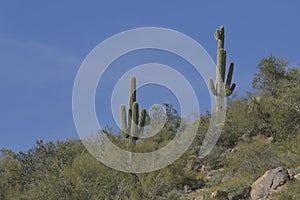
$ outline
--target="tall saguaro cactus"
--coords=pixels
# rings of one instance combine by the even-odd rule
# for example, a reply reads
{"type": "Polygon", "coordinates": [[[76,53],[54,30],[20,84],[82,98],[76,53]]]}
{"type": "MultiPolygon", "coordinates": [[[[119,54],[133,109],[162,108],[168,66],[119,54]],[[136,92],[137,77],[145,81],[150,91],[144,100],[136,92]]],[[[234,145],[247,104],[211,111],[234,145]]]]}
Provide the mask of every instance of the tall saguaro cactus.
{"type": "Polygon", "coordinates": [[[140,113],[139,112],[139,106],[137,102],[136,101],[136,79],[135,77],[131,77],[130,82],[130,90],[129,99],[128,112],[128,116],[126,116],[126,109],[125,105],[121,105],[120,110],[120,116],[121,130],[122,132],[128,140],[128,148],[131,148],[136,145],[136,142],[139,138],[139,136],[142,132],[145,125],[146,115],[146,109],[142,109],[140,113]]]}
{"type": "Polygon", "coordinates": [[[224,98],[230,96],[233,92],[236,86],[236,84],[235,83],[231,84],[234,66],[232,62],[230,63],[228,72],[227,77],[225,83],[226,63],[226,51],[224,48],[224,40],[225,36],[224,31],[224,27],[222,26],[217,30],[216,31],[214,36],[218,43],[217,55],[216,76],[216,85],[214,85],[214,83],[212,79],[209,80],[209,84],[211,92],[216,96],[216,111],[220,111],[225,108],[224,107],[224,98]]]}

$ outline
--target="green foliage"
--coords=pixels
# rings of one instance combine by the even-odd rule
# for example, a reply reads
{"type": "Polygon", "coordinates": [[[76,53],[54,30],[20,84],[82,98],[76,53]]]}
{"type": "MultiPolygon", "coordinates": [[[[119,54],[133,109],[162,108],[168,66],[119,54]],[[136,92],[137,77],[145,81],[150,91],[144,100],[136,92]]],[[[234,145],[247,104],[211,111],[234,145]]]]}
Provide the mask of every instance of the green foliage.
{"type": "Polygon", "coordinates": [[[212,150],[209,155],[202,159],[201,162],[204,166],[205,165],[207,170],[213,170],[218,169],[224,167],[225,161],[226,159],[225,154],[226,148],[222,147],[223,146],[216,145],[212,150]]]}
{"type": "Polygon", "coordinates": [[[232,175],[236,176],[251,177],[254,179],[258,177],[263,174],[267,170],[276,167],[279,163],[278,157],[271,147],[266,141],[266,137],[259,135],[252,138],[245,136],[242,141],[240,141],[236,147],[236,151],[229,155],[227,162],[227,168],[232,175]]]}
{"type": "Polygon", "coordinates": [[[287,65],[288,64],[286,60],[282,58],[280,59],[275,58],[272,54],[271,56],[262,60],[257,67],[259,71],[259,72],[255,74],[252,82],[253,88],[258,89],[260,93],[263,93],[274,97],[277,95],[277,91],[280,83],[283,78],[284,80],[285,74],[285,69],[287,65]]]}
{"type": "MultiPolygon", "coordinates": [[[[144,139],[139,139],[133,150],[137,152],[150,152],[163,147],[176,136],[176,132],[190,122],[199,124],[199,128],[193,144],[183,156],[171,165],[165,168],[151,173],[137,174],[124,173],[114,170],[103,165],[89,154],[80,141],[71,139],[64,142],[49,142],[37,141],[35,146],[25,152],[16,153],[9,150],[2,149],[0,157],[0,199],[22,199],[26,200],[45,199],[104,199],[108,200],[155,199],[179,199],[183,191],[183,186],[188,185],[191,190],[204,189],[203,195],[208,198],[211,192],[218,189],[228,191],[231,197],[242,195],[247,191],[254,180],[263,174],[266,170],[281,166],[299,173],[300,165],[300,72],[295,68],[286,69],[286,61],[275,58],[272,56],[263,60],[259,65],[259,71],[255,76],[253,80],[254,87],[259,90],[257,94],[250,93],[245,97],[234,97],[228,101],[227,115],[222,134],[217,144],[208,156],[203,159],[197,157],[210,122],[211,114],[206,112],[198,121],[182,120],[171,104],[164,104],[167,117],[166,122],[155,136],[144,139]]],[[[139,114],[134,92],[129,101],[129,109],[127,115],[125,106],[121,107],[121,125],[127,130],[134,130],[135,124],[140,128],[144,126],[148,116],[145,110],[139,114]]],[[[295,181],[287,184],[288,189],[274,195],[273,199],[299,199],[299,182],[295,181]]],[[[125,150],[128,146],[122,135],[116,135],[112,129],[108,128],[100,132],[107,136],[114,144],[125,150]]],[[[157,123],[163,119],[162,110],[156,109],[154,115],[158,118],[157,123]]],[[[135,80],[131,80],[131,88],[135,91],[135,80]]],[[[154,117],[151,122],[156,123],[154,117]]],[[[226,70],[222,68],[222,74],[226,70]]]]}
{"type": "Polygon", "coordinates": [[[300,150],[299,146],[300,140],[300,131],[299,131],[296,136],[291,139],[285,140],[283,140],[276,142],[271,145],[272,151],[274,151],[278,159],[279,160],[278,165],[283,166],[290,169],[294,168],[298,168],[300,165],[300,150]]]}
{"type": "Polygon", "coordinates": [[[181,119],[177,111],[173,106],[172,104],[164,103],[166,116],[166,120],[165,127],[170,131],[177,131],[180,126],[181,122],[181,119]]]}
{"type": "Polygon", "coordinates": [[[121,197],[129,196],[128,191],[134,189],[133,187],[135,182],[133,177],[129,174],[119,172],[111,169],[103,165],[88,153],[87,152],[78,156],[73,162],[71,166],[64,171],[65,176],[72,187],[71,194],[72,199],[110,199],[114,198],[118,199],[121,197]]]}
{"type": "Polygon", "coordinates": [[[206,190],[206,195],[207,197],[213,192],[217,190],[225,191],[229,193],[230,196],[234,196],[243,195],[249,190],[253,180],[251,178],[247,177],[237,176],[238,177],[234,177],[219,184],[211,187],[207,192],[206,190]]]}
{"type": "Polygon", "coordinates": [[[286,168],[294,168],[299,165],[300,161],[300,151],[299,147],[300,137],[300,133],[298,133],[298,136],[292,140],[280,141],[269,143],[266,141],[266,137],[259,135],[252,138],[245,136],[241,142],[235,147],[236,151],[229,154],[227,162],[227,168],[230,173],[235,176],[241,176],[245,177],[247,176],[251,177],[256,178],[260,176],[267,170],[278,166],[282,166],[286,168]]]}
{"type": "Polygon", "coordinates": [[[259,96],[249,92],[247,97],[238,98],[236,97],[230,100],[228,105],[226,121],[224,126],[223,133],[218,143],[228,148],[231,148],[235,146],[241,136],[246,135],[252,137],[256,135],[272,136],[277,140],[284,140],[295,137],[300,128],[300,72],[295,68],[285,69],[286,65],[284,60],[278,60],[271,56],[271,57],[263,60],[259,66],[260,70],[258,74],[255,75],[253,82],[256,88],[259,89],[259,96]],[[276,77],[280,74],[280,78],[276,77]],[[272,73],[276,73],[273,76],[272,73]]]}
{"type": "Polygon", "coordinates": [[[288,138],[293,138],[300,129],[300,85],[300,74],[297,68],[290,68],[286,69],[288,62],[284,59],[276,59],[272,54],[269,58],[263,59],[258,66],[259,72],[255,76],[253,80],[253,87],[258,90],[259,95],[259,99],[251,102],[255,107],[257,118],[261,120],[260,127],[265,128],[260,131],[263,134],[271,135],[278,140],[285,140],[288,138]]]}
{"type": "MultiPolygon", "coordinates": [[[[196,175],[188,171],[184,171],[184,160],[181,159],[166,168],[151,173],[141,174],[133,174],[120,172],[104,166],[85,150],[80,142],[76,140],[70,140],[65,142],[49,143],[38,141],[35,147],[26,152],[15,153],[7,150],[2,150],[2,155],[3,159],[0,164],[0,191],[1,199],[101,199],[155,199],[158,197],[165,198],[172,189],[181,190],[184,184],[197,184],[196,175]]],[[[117,138],[110,135],[111,138],[115,138],[116,143],[121,142],[117,138]]]]}
{"type": "Polygon", "coordinates": [[[138,152],[150,152],[158,149],[168,144],[168,142],[172,140],[176,135],[176,134],[181,124],[181,129],[185,125],[182,123],[177,111],[176,110],[171,104],[164,104],[163,110],[164,108],[166,117],[165,121],[163,116],[165,114],[159,109],[155,107],[154,108],[150,121],[152,125],[149,130],[147,126],[146,128],[145,126],[144,134],[148,134],[150,131],[150,133],[154,131],[155,135],[154,136],[143,139],[139,139],[139,141],[135,147],[134,150],[138,152]],[[161,120],[166,122],[163,124],[161,124],[161,120]],[[156,127],[156,124],[158,124],[158,127],[156,127]]]}
{"type": "Polygon", "coordinates": [[[298,180],[294,180],[288,183],[287,182],[286,188],[280,191],[281,192],[277,192],[274,194],[272,194],[270,199],[277,200],[299,200],[300,198],[299,187],[300,189],[300,181],[298,180]]]}
{"type": "Polygon", "coordinates": [[[5,199],[5,198],[9,199],[13,199],[14,195],[19,194],[20,187],[20,178],[21,180],[20,174],[18,170],[17,154],[11,151],[3,149],[2,152],[2,158],[0,168],[0,195],[0,199],[5,199]]]}
{"type": "Polygon", "coordinates": [[[80,142],[76,140],[70,140],[66,142],[58,142],[55,144],[51,142],[45,144],[43,141],[37,141],[36,146],[32,148],[25,153],[21,152],[19,154],[15,154],[10,151],[2,150],[2,154],[5,154],[5,159],[1,161],[1,175],[0,179],[2,184],[1,188],[7,188],[1,191],[1,195],[6,199],[48,199],[50,196],[56,199],[65,199],[69,196],[70,188],[66,181],[63,171],[70,165],[77,154],[84,150],[80,142]]]}

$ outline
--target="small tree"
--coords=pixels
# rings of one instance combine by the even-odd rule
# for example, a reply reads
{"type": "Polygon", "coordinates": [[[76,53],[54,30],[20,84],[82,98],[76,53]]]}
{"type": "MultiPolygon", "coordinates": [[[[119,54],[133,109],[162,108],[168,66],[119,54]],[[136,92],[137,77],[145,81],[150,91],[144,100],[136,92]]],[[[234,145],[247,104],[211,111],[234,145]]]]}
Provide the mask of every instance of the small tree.
{"type": "Polygon", "coordinates": [[[285,77],[285,69],[287,66],[288,62],[283,58],[277,59],[272,55],[271,56],[262,60],[257,67],[259,71],[259,72],[255,74],[252,83],[253,88],[259,90],[257,91],[261,94],[265,94],[269,96],[276,97],[277,95],[278,88],[281,80],[285,77]]]}

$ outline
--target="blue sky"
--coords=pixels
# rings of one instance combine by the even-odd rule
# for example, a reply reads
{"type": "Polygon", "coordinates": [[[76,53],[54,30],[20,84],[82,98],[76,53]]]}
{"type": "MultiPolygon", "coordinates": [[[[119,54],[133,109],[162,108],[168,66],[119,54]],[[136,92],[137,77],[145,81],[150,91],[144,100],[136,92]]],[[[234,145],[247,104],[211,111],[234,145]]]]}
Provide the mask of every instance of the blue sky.
{"type": "MultiPolygon", "coordinates": [[[[0,148],[4,147],[16,151],[29,149],[39,139],[54,141],[74,137],[78,137],[75,128],[72,116],[72,90],[75,77],[81,63],[92,49],[103,40],[117,33],[133,28],[149,26],[169,28],[179,31],[191,37],[200,43],[215,60],[216,42],[212,35],[220,25],[224,25],[226,29],[226,38],[225,47],[228,52],[228,60],[235,62],[234,80],[237,84],[237,92],[242,95],[246,90],[250,90],[252,76],[256,71],[256,67],[260,60],[272,54],[278,57],[284,57],[289,61],[291,66],[296,66],[299,61],[300,31],[299,21],[300,17],[300,2],[296,0],[292,1],[213,1],[105,1],[88,1],[84,2],[64,1],[13,1],[5,0],[0,2],[0,89],[1,93],[0,116],[0,148]]],[[[118,65],[125,65],[127,70],[134,65],[152,61],[176,64],[178,68],[185,66],[184,62],[167,54],[159,54],[159,52],[141,53],[117,61],[111,73],[116,73],[118,65]]],[[[95,100],[108,97],[105,92],[112,86],[108,85],[102,92],[100,87],[95,100]]],[[[145,87],[144,91],[145,95],[140,97],[141,101],[146,100],[148,96],[153,96],[153,89],[145,87]]],[[[160,95],[159,101],[166,101],[168,97],[161,88],[154,88],[160,95]]],[[[192,71],[187,71],[187,76],[192,76],[192,71]]],[[[109,117],[103,123],[110,123],[109,117]]],[[[103,111],[109,115],[109,110],[103,111]]],[[[171,101],[176,101],[173,96],[171,101]]]]}

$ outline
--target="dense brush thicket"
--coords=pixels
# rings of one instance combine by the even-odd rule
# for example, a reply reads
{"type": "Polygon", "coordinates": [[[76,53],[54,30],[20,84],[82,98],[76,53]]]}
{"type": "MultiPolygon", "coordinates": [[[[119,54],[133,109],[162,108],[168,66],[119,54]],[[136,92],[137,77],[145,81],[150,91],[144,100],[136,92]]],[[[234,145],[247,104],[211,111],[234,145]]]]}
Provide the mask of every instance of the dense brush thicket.
{"type": "MultiPolygon", "coordinates": [[[[262,60],[258,66],[258,72],[254,75],[253,82],[254,93],[250,93],[245,97],[233,96],[228,102],[226,122],[221,136],[217,144],[211,153],[203,159],[198,159],[197,154],[209,124],[211,114],[202,115],[198,122],[199,126],[198,134],[189,150],[179,159],[174,163],[166,168],[151,173],[141,174],[133,174],[120,172],[106,167],[90,155],[80,141],[71,139],[67,141],[49,142],[37,141],[35,146],[25,152],[16,153],[10,150],[2,149],[0,165],[0,199],[22,199],[26,200],[41,199],[98,199],[177,199],[184,191],[184,187],[193,190],[205,188],[208,193],[217,189],[226,190],[233,194],[243,193],[257,177],[261,176],[268,169],[279,166],[300,171],[300,74],[297,68],[287,68],[287,62],[283,59],[279,59],[272,56],[262,60]]],[[[151,151],[167,144],[175,135],[180,119],[171,105],[166,105],[169,119],[163,129],[156,136],[139,141],[136,146],[136,150],[142,152],[151,151]]],[[[106,131],[106,133],[113,142],[121,147],[127,148],[122,134],[106,131]]],[[[294,193],[299,192],[299,182],[289,182],[290,189],[282,193],[278,198],[287,198],[294,193]]]]}

